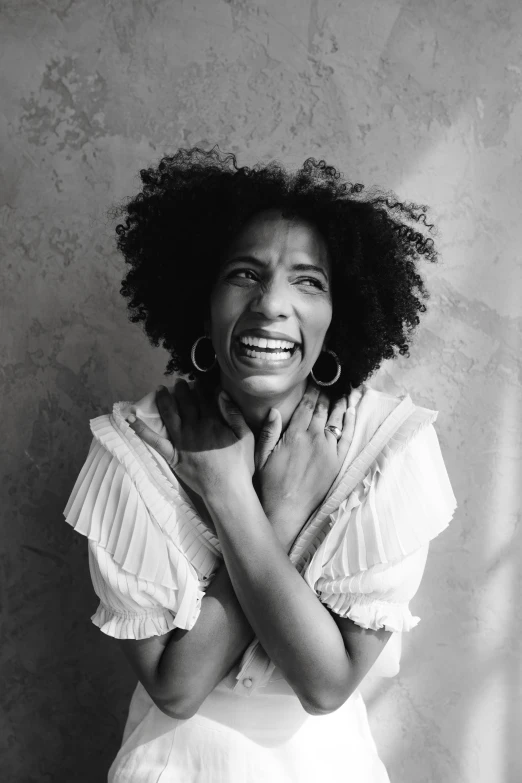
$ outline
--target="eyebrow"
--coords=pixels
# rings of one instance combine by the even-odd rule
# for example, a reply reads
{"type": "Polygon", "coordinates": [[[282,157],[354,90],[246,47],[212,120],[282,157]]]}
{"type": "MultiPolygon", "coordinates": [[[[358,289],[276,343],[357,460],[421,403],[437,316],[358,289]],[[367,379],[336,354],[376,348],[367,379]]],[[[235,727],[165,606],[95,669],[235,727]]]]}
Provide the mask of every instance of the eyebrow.
{"type": "MultiPolygon", "coordinates": [[[[234,263],[243,262],[249,262],[259,267],[266,266],[266,263],[255,257],[246,255],[242,255],[227,260],[223,263],[225,267],[234,263]]],[[[322,268],[314,264],[300,263],[292,264],[292,270],[299,271],[312,271],[321,274],[328,283],[328,275],[322,268]]]]}

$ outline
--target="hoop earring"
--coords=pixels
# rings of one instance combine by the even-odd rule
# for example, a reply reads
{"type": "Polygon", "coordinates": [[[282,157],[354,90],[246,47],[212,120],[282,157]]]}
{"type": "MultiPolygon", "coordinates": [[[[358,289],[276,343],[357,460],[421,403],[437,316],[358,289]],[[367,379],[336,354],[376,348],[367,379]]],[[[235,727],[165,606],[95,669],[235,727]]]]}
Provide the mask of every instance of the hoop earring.
{"type": "Polygon", "coordinates": [[[215,366],[216,362],[216,356],[214,356],[214,360],[212,362],[209,366],[205,368],[200,366],[197,362],[195,356],[196,351],[197,347],[201,340],[206,339],[211,339],[207,335],[203,335],[197,339],[192,346],[191,353],[191,360],[194,366],[198,371],[203,372],[207,372],[215,366]]]}
{"type": "Polygon", "coordinates": [[[337,370],[335,376],[332,380],[328,381],[324,381],[318,380],[314,374],[313,369],[310,372],[311,376],[315,383],[321,386],[330,386],[334,384],[339,378],[342,370],[340,361],[337,355],[334,351],[329,349],[326,349],[321,352],[323,353],[327,353],[333,356],[337,366],[337,370]]]}

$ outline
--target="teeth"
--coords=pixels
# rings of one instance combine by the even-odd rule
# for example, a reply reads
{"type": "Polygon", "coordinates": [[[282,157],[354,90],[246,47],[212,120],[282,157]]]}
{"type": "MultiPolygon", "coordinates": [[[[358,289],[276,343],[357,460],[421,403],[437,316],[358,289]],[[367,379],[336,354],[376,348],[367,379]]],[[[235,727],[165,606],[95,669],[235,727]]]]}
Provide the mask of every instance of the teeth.
{"type": "Polygon", "coordinates": [[[291,351],[268,353],[264,351],[261,352],[248,348],[247,347],[245,352],[247,356],[254,358],[259,358],[268,359],[271,361],[279,361],[284,359],[288,359],[291,355],[291,351]]]}
{"type": "Polygon", "coordinates": [[[242,344],[249,346],[253,346],[261,348],[269,348],[273,349],[280,348],[289,350],[294,347],[295,343],[290,341],[275,339],[261,338],[253,336],[241,336],[239,339],[242,344]]]}

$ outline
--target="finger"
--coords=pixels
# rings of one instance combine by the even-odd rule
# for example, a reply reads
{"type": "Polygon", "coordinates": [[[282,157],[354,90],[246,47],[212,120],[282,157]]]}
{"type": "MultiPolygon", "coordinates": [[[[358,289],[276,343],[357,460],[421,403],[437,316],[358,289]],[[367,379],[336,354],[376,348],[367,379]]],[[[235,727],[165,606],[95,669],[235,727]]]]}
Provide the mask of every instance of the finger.
{"type": "Polygon", "coordinates": [[[326,424],[336,426],[342,431],[343,427],[344,414],[347,408],[347,399],[344,395],[336,400],[331,407],[329,413],[326,424]]]}
{"type": "Polygon", "coordinates": [[[282,420],[280,412],[277,408],[271,408],[266,418],[256,443],[255,458],[255,465],[256,469],[262,468],[278,442],[281,435],[282,427],[282,420]]]}
{"type": "Polygon", "coordinates": [[[190,388],[188,384],[184,379],[180,379],[174,386],[174,395],[180,418],[182,423],[194,424],[199,419],[199,405],[197,400],[197,396],[190,388]]]}
{"type": "Polygon", "coordinates": [[[176,452],[170,440],[161,436],[148,427],[146,424],[132,414],[129,414],[126,420],[133,431],[146,443],[158,452],[169,464],[173,464],[176,452]]]}
{"type": "Polygon", "coordinates": [[[199,410],[200,416],[209,416],[211,412],[211,401],[208,396],[207,392],[201,383],[197,379],[193,388],[193,393],[196,394],[199,410]]]}
{"type": "Polygon", "coordinates": [[[335,401],[330,410],[324,430],[326,437],[335,441],[335,446],[339,454],[339,442],[342,435],[344,419],[344,415],[347,405],[346,397],[343,396],[335,401]],[[336,434],[329,429],[326,428],[331,426],[338,428],[339,432],[336,434]]]}
{"type": "Polygon", "coordinates": [[[237,438],[241,438],[251,432],[251,431],[245,421],[242,413],[239,408],[226,392],[222,391],[218,398],[218,407],[224,419],[233,431],[237,438]]]}
{"type": "Polygon", "coordinates": [[[176,399],[164,386],[159,386],[156,391],[156,395],[155,399],[158,411],[170,437],[173,442],[178,442],[181,426],[181,422],[176,399]]]}
{"type": "Polygon", "coordinates": [[[356,419],[355,408],[346,408],[343,419],[342,435],[338,443],[338,453],[339,457],[343,462],[353,440],[356,419]]]}
{"type": "Polygon", "coordinates": [[[325,391],[321,391],[317,399],[313,416],[310,422],[309,429],[313,431],[323,431],[327,421],[329,410],[329,398],[325,391]]]}
{"type": "Polygon", "coordinates": [[[309,381],[306,389],[301,400],[297,406],[291,418],[288,428],[289,431],[300,429],[307,429],[314,414],[315,408],[320,392],[319,388],[309,381]]]}

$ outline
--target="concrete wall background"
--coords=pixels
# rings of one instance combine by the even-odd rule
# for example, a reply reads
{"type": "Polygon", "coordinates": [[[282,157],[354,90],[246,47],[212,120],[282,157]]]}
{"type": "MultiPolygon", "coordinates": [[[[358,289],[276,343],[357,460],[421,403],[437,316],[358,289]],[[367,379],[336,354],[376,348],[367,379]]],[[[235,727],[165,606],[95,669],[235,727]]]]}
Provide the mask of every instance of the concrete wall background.
{"type": "Polygon", "coordinates": [[[438,433],[460,507],[450,529],[433,543],[425,577],[413,606],[423,623],[404,640],[403,668],[398,678],[364,684],[375,738],[393,783],[514,783],[522,778],[520,754],[520,519],[521,325],[520,222],[522,98],[522,8],[517,0],[215,0],[133,0],[4,0],[1,5],[0,62],[2,177],[0,190],[2,406],[2,531],[0,547],[1,756],[5,779],[26,783],[101,782],[117,749],[134,678],[112,642],[89,623],[98,600],[90,587],[85,542],[63,523],[62,511],[89,445],[88,419],[108,410],[115,399],[136,399],[161,381],[165,359],[128,320],[118,289],[123,270],[106,213],[111,204],[135,192],[139,168],[182,146],[220,147],[238,153],[240,165],[276,158],[293,167],[312,155],[338,166],[349,179],[393,189],[403,198],[429,203],[440,230],[441,265],[424,270],[433,296],[410,359],[386,365],[372,381],[377,388],[410,393],[417,403],[439,409],[438,433]]]}

